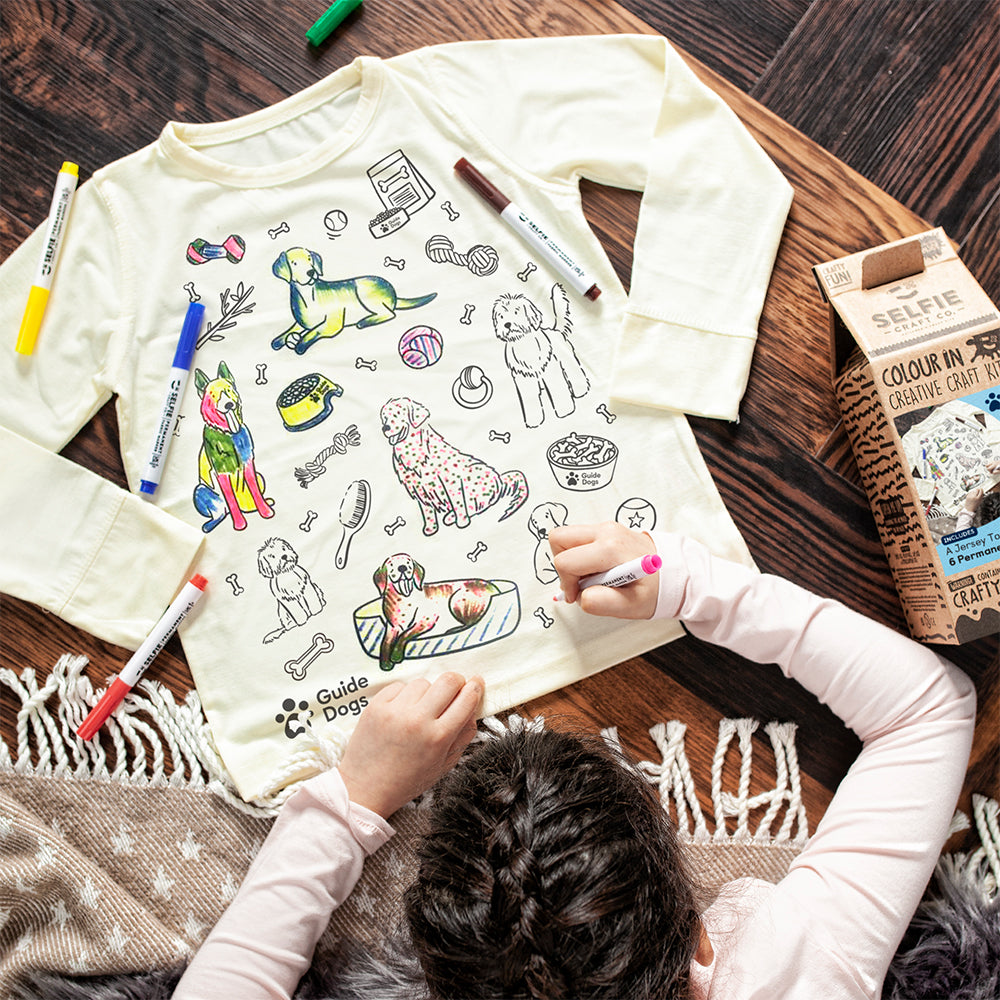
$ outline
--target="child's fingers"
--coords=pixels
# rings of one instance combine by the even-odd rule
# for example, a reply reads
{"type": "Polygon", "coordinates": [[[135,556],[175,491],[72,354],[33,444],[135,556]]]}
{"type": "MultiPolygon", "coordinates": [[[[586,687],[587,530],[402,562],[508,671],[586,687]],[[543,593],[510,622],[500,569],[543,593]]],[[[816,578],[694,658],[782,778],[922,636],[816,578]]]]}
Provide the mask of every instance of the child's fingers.
{"type": "Polygon", "coordinates": [[[456,731],[471,723],[474,729],[475,720],[485,687],[482,677],[476,676],[464,682],[450,702],[442,711],[439,718],[440,723],[445,730],[452,729],[456,731]]]}
{"type": "Polygon", "coordinates": [[[422,694],[419,700],[420,709],[430,717],[435,719],[440,718],[462,689],[466,682],[464,676],[453,672],[446,672],[435,679],[422,694]]]}
{"type": "Polygon", "coordinates": [[[551,551],[555,555],[565,550],[588,544],[594,541],[597,536],[597,526],[589,524],[575,524],[556,527],[548,533],[548,539],[551,551]]]}

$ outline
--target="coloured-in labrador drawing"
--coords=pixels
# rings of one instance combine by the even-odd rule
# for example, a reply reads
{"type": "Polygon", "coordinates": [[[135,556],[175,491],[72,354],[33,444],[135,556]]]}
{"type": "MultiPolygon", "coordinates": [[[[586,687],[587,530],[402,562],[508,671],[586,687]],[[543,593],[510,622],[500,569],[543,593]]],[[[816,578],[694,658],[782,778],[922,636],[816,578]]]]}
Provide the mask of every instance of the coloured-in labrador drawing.
{"type": "Polygon", "coordinates": [[[436,534],[440,522],[446,526],[467,527],[472,517],[497,505],[501,521],[515,512],[528,498],[528,482],[523,472],[515,470],[500,473],[490,465],[452,445],[428,423],[429,411],[423,404],[407,397],[397,397],[387,401],[381,409],[382,432],[392,447],[392,464],[398,479],[422,511],[424,535],[436,534]]]}
{"type": "Polygon", "coordinates": [[[552,324],[546,327],[542,310],[523,294],[504,294],[493,303],[492,318],[496,336],[504,345],[504,358],[516,388],[525,424],[528,428],[539,427],[545,419],[546,402],[556,417],[567,417],[576,411],[576,401],[589,391],[590,381],[579,360],[569,338],[572,330],[569,301],[563,285],[556,283],[551,288],[552,324]]]}
{"type": "Polygon", "coordinates": [[[200,412],[204,423],[199,461],[199,483],[194,489],[193,500],[196,510],[207,519],[201,529],[207,533],[219,525],[227,516],[231,518],[233,529],[240,531],[247,527],[246,513],[255,512],[265,519],[273,516],[273,502],[264,497],[264,478],[256,469],[253,439],[243,417],[242,402],[233,375],[223,360],[218,366],[216,378],[211,379],[200,369],[195,370],[195,384],[201,400],[200,412]]]}
{"type": "Polygon", "coordinates": [[[364,275],[335,280],[324,279],[323,259],[317,252],[303,247],[292,247],[282,252],[272,264],[272,274],[288,284],[293,324],[272,340],[271,347],[277,351],[286,346],[301,355],[321,339],[334,337],[347,327],[362,329],[392,320],[399,310],[413,309],[427,304],[437,297],[435,292],[413,298],[398,297],[395,287],[386,279],[376,275],[364,275]]]}
{"type": "Polygon", "coordinates": [[[404,660],[443,655],[471,649],[499,640],[513,633],[520,620],[520,600],[516,583],[507,580],[463,579],[427,582],[423,566],[407,553],[397,553],[387,558],[372,575],[380,595],[355,611],[355,626],[361,646],[369,656],[378,657],[381,670],[390,671],[404,660]]]}
{"type": "Polygon", "coordinates": [[[324,594],[312,579],[310,573],[299,564],[298,552],[284,539],[275,537],[266,540],[258,551],[257,563],[259,573],[267,582],[272,595],[276,599],[279,627],[266,634],[263,639],[264,643],[272,642],[286,632],[305,623],[312,617],[320,613],[326,605],[324,594]]]}

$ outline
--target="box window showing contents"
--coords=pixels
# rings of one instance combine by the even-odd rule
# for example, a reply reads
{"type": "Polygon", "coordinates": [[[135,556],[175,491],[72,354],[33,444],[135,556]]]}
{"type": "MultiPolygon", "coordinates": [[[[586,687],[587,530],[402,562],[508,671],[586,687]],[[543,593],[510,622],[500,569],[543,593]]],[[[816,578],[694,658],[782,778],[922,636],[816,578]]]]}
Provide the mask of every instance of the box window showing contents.
{"type": "Polygon", "coordinates": [[[829,307],[833,387],[912,636],[924,641],[957,644],[1000,631],[1000,313],[958,257],[942,229],[935,230],[816,266],[813,272],[829,307]]]}

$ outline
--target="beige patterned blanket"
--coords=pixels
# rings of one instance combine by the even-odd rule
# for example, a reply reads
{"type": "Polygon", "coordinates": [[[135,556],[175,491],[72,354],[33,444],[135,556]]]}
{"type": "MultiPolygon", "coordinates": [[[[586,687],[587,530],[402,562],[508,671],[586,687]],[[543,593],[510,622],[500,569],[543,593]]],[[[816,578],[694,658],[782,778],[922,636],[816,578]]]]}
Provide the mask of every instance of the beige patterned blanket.
{"type": "MultiPolygon", "coordinates": [[[[109,723],[104,749],[78,740],[73,732],[98,696],[83,675],[84,658],[63,657],[42,687],[31,671],[0,671],[0,681],[19,696],[18,747],[0,746],[0,995],[8,995],[16,980],[32,969],[87,976],[144,971],[176,965],[192,954],[228,904],[273,821],[271,812],[241,802],[226,779],[194,693],[181,705],[160,685],[144,681],[109,723]]],[[[756,726],[748,720],[725,720],[720,728],[715,771],[721,776],[727,754],[739,755],[739,787],[731,792],[713,779],[714,834],[702,812],[684,750],[684,727],[675,721],[651,730],[663,760],[639,765],[675,819],[681,838],[704,882],[720,884],[742,873],[778,881],[807,839],[792,726],[766,726],[775,755],[767,770],[778,775],[772,790],[751,798],[747,779],[754,765],[751,736],[756,726]]],[[[413,844],[423,822],[421,806],[412,804],[392,818],[399,834],[370,859],[356,891],[336,913],[319,948],[329,952],[343,935],[377,948],[382,930],[396,925],[402,891],[413,869],[413,844]]],[[[506,726],[541,726],[541,720],[485,720],[483,739],[506,726]]]]}

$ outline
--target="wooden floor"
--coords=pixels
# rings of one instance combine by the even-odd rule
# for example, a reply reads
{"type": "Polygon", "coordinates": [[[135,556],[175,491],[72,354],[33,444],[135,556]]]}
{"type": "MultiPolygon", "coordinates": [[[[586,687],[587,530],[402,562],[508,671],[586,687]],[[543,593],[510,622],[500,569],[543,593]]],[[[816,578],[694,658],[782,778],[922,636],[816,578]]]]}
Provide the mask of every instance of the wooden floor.
{"type": "MultiPolygon", "coordinates": [[[[428,43],[476,37],[658,30],[699,62],[796,187],[796,202],[779,258],[739,425],[695,419],[696,434],[720,489],[758,564],[905,631],[902,615],[828,384],[824,313],[807,265],[942,224],[987,292],[1000,303],[1000,51],[1000,0],[626,0],[622,3],[540,0],[475,5],[463,0],[369,0],[317,51],[306,48],[303,32],[326,7],[325,0],[5,0],[0,12],[3,102],[0,106],[0,256],[5,257],[46,215],[54,174],[65,157],[80,162],[83,176],[153,140],[167,119],[202,121],[230,118],[273,103],[362,54],[390,55],[428,43]]],[[[718,719],[745,715],[796,722],[807,807],[814,826],[859,746],[837,719],[777,672],[685,638],[526,707],[589,727],[617,725],[626,744],[643,757],[658,756],[646,732],[654,722],[676,717],[688,722],[688,751],[695,777],[706,790],[718,719]]],[[[19,600],[4,596],[0,605],[0,666],[44,672],[65,651],[87,654],[95,683],[102,683],[128,656],[19,600]]],[[[1000,690],[996,636],[944,651],[974,678],[980,694],[980,719],[966,791],[999,795],[1000,690]]],[[[587,213],[627,285],[638,196],[586,186],[587,213]]],[[[65,451],[69,457],[124,486],[113,407],[107,406],[65,451]]],[[[172,641],[150,673],[180,693],[192,683],[177,640],[172,641]]],[[[13,703],[5,693],[2,736],[13,741],[13,703]]]]}

